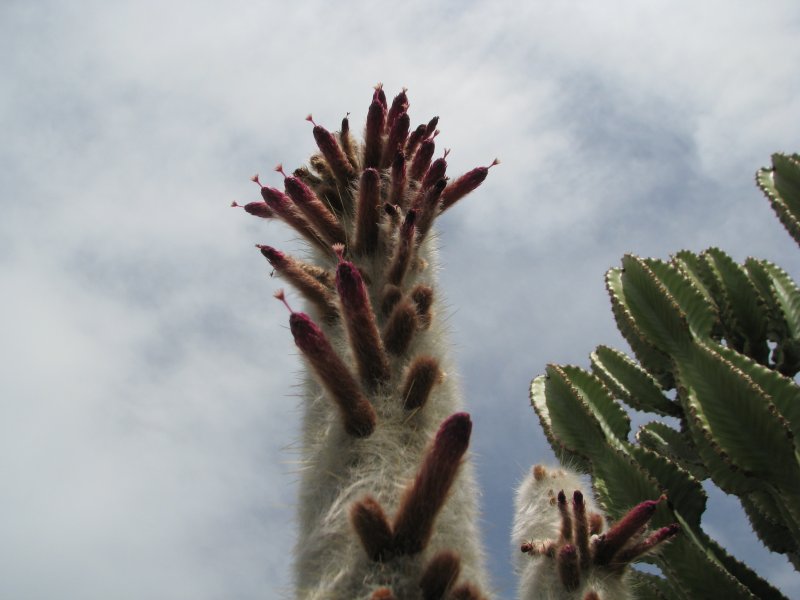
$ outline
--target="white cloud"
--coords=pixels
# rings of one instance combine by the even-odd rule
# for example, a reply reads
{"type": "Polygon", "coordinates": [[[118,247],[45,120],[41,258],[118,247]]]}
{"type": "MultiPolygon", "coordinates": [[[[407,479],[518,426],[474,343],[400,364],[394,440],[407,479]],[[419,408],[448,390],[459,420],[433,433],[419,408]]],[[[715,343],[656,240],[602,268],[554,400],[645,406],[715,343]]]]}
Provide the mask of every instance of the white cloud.
{"type": "MultiPolygon", "coordinates": [[[[299,165],[313,147],[306,112],[333,128],[348,110],[355,128],[363,120],[371,84],[383,80],[389,93],[406,84],[414,123],[441,115],[440,147],[453,147],[449,160],[453,175],[501,157],[483,188],[443,220],[442,255],[455,339],[469,403],[476,417],[476,444],[486,491],[487,524],[493,543],[504,538],[511,490],[520,470],[547,450],[526,399],[527,381],[551,361],[582,362],[598,342],[620,345],[602,287],[602,273],[626,251],[663,255],[680,248],[720,244],[740,259],[749,253],[767,256],[800,273],[796,251],[752,186],[752,173],[776,149],[793,150],[800,133],[797,111],[797,12],[792,2],[771,3],[770,11],[747,3],[554,3],[478,2],[432,6],[426,2],[269,3],[101,2],[86,0],[74,4],[9,2],[1,9],[0,42],[8,74],[0,84],[3,217],[0,221],[0,276],[7,285],[0,318],[4,333],[0,470],[8,476],[1,527],[0,590],[11,597],[56,597],[65,587],[81,598],[122,597],[198,598],[279,596],[288,587],[291,538],[291,452],[299,416],[291,395],[295,360],[281,307],[268,296],[276,286],[252,242],[295,248],[288,232],[225,207],[257,196],[247,177],[258,169],[267,180],[273,164],[299,165]]],[[[506,545],[491,548],[498,586],[512,597],[506,545]]],[[[773,576],[789,592],[798,583],[781,572],[773,576]]]]}

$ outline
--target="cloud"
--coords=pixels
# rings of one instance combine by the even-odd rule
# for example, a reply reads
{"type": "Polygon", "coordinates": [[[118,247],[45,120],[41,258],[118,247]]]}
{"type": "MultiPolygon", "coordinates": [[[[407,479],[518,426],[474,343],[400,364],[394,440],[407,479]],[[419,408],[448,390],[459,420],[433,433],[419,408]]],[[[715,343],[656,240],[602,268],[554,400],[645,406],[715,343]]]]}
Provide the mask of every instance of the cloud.
{"type": "MultiPolygon", "coordinates": [[[[752,185],[752,173],[775,150],[793,150],[800,133],[796,112],[797,14],[792,2],[773,3],[769,11],[743,3],[457,3],[284,3],[84,2],[70,4],[6,2],[0,20],[8,74],[0,85],[3,217],[0,221],[0,275],[7,284],[0,319],[5,334],[1,470],[8,476],[0,527],[5,533],[0,588],[8,597],[56,597],[66,588],[80,598],[122,597],[189,598],[288,596],[293,509],[293,452],[299,416],[292,386],[298,366],[282,309],[269,295],[277,287],[253,242],[302,251],[287,231],[226,208],[231,200],[252,201],[258,192],[246,178],[257,170],[269,181],[274,163],[300,165],[314,147],[305,114],[333,128],[348,110],[356,128],[365,115],[370,85],[383,80],[389,92],[408,85],[414,124],[441,115],[440,148],[448,147],[451,174],[502,158],[481,190],[441,220],[443,286],[452,309],[448,315],[467,400],[475,419],[475,441],[495,580],[504,597],[514,596],[506,544],[512,488],[527,465],[550,455],[526,399],[528,381],[550,362],[583,363],[598,342],[619,346],[601,277],[627,251],[664,257],[677,249],[722,245],[741,261],[748,253],[769,258],[800,274],[797,252],[752,185]]],[[[764,558],[753,564],[791,593],[798,584],[764,558]]]]}

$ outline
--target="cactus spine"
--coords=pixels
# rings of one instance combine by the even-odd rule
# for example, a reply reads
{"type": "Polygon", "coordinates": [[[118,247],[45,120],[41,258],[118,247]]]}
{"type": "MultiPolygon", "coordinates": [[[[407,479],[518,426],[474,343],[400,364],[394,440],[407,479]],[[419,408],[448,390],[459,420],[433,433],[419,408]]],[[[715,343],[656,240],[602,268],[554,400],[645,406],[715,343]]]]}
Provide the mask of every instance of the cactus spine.
{"type": "MultiPolygon", "coordinates": [[[[800,430],[800,389],[794,379],[800,367],[800,291],[787,274],[774,264],[750,258],[741,266],[716,247],[699,254],[681,250],[668,262],[625,255],[621,268],[611,269],[605,278],[617,324],[638,360],[602,345],[591,354],[591,373],[577,367],[552,365],[531,384],[531,399],[547,438],[560,458],[591,474],[600,503],[611,517],[619,516],[632,504],[664,491],[671,503],[659,508],[652,520],[657,526],[676,520],[685,533],[653,557],[667,578],[640,575],[643,588],[659,598],[784,598],[778,591],[730,555],[702,530],[700,521],[707,499],[700,483],[708,478],[726,493],[738,496],[756,534],[771,551],[784,553],[797,569],[800,565],[800,461],[794,434],[800,430]],[[677,428],[657,419],[639,428],[635,443],[629,442],[630,423],[618,400],[638,410],[678,420],[677,428]]],[[[788,231],[800,244],[800,156],[773,155],[773,168],[758,171],[757,181],[788,231]]]]}
{"type": "MultiPolygon", "coordinates": [[[[363,145],[354,142],[347,117],[335,135],[309,118],[319,152],[303,167],[284,177],[285,192],[259,183],[263,200],[243,207],[255,216],[280,219],[297,231],[310,245],[309,260],[299,260],[268,246],[258,246],[273,268],[304,298],[309,314],[290,310],[290,329],[308,367],[304,396],[298,540],[295,561],[295,597],[305,599],[414,598],[481,598],[487,582],[477,526],[476,490],[471,466],[465,460],[471,429],[452,371],[443,325],[436,312],[439,296],[434,274],[437,265],[431,227],[437,216],[483,182],[490,167],[479,167],[448,183],[445,156],[434,159],[436,119],[409,134],[408,99],[404,89],[389,106],[381,86],[376,88],[369,108],[363,145]]],[[[290,307],[282,291],[277,295],[290,307]]]]}

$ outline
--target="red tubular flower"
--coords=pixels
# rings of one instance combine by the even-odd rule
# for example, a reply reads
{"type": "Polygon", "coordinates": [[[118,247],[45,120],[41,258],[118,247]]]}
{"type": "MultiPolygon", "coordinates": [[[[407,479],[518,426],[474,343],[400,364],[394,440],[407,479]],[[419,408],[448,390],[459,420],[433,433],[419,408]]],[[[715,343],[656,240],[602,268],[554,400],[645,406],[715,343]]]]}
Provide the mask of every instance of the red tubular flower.
{"type": "Polygon", "coordinates": [[[376,168],[379,166],[383,149],[383,132],[385,124],[386,115],[385,108],[380,102],[374,99],[369,108],[366,120],[364,154],[363,161],[365,169],[370,168],[376,168]]]}
{"type": "Polygon", "coordinates": [[[435,143],[433,139],[429,138],[421,142],[417,151],[414,156],[409,173],[409,178],[420,181],[429,168],[435,149],[435,143]]]}
{"type": "Polygon", "coordinates": [[[676,523],[658,529],[644,540],[633,546],[622,550],[618,553],[614,559],[615,562],[626,564],[647,553],[653,550],[660,544],[675,536],[680,530],[680,525],[676,523]]]}
{"type": "Polygon", "coordinates": [[[441,179],[426,191],[422,199],[418,208],[418,214],[416,226],[417,232],[417,243],[421,244],[432,226],[434,220],[439,213],[440,201],[441,195],[446,185],[445,179],[441,179]]]}
{"type": "Polygon", "coordinates": [[[477,188],[486,179],[489,169],[500,163],[496,158],[488,167],[478,167],[459,177],[446,188],[442,195],[442,212],[448,209],[459,200],[477,188]]]}
{"type": "Polygon", "coordinates": [[[444,156],[433,161],[424,177],[421,185],[421,189],[426,189],[430,187],[440,180],[445,178],[446,176],[447,163],[446,158],[449,151],[446,151],[444,156]]]}
{"type": "Polygon", "coordinates": [[[405,378],[402,394],[405,409],[409,411],[421,409],[426,403],[434,385],[440,381],[442,374],[439,368],[439,361],[433,356],[417,356],[412,363],[405,378]]]}
{"type": "Polygon", "coordinates": [[[448,550],[444,550],[436,554],[429,562],[426,566],[419,583],[423,596],[423,600],[440,600],[445,598],[449,589],[451,588],[457,579],[461,568],[460,559],[457,553],[448,550]]]}
{"type": "Polygon", "coordinates": [[[261,194],[266,203],[271,210],[306,239],[327,252],[328,250],[327,244],[322,240],[320,235],[314,228],[298,211],[289,197],[275,188],[263,186],[261,188],[261,194]]]}
{"type": "Polygon", "coordinates": [[[400,287],[408,269],[409,264],[413,251],[413,241],[416,228],[416,219],[417,211],[412,209],[407,213],[401,228],[399,238],[396,246],[394,255],[390,263],[386,278],[387,283],[400,287]]]}
{"type": "Polygon", "coordinates": [[[304,313],[292,312],[290,318],[290,328],[296,344],[306,358],[319,379],[337,405],[343,418],[345,430],[351,435],[357,437],[365,437],[371,434],[374,429],[376,421],[375,411],[363,394],[359,385],[344,363],[334,351],[325,335],[313,321],[304,313]]]}
{"type": "Polygon", "coordinates": [[[404,155],[406,159],[411,159],[416,151],[418,146],[425,137],[426,131],[426,124],[421,124],[409,135],[404,151],[404,155]]]}
{"type": "Polygon", "coordinates": [[[381,164],[382,169],[388,168],[394,158],[395,154],[403,148],[407,139],[410,125],[410,119],[407,113],[402,112],[395,120],[392,126],[382,153],[381,164]]]}
{"type": "Polygon", "coordinates": [[[405,200],[406,180],[406,160],[402,152],[398,151],[392,163],[391,172],[391,189],[389,202],[402,208],[405,208],[406,198],[405,200]]]}
{"type": "Polygon", "coordinates": [[[417,307],[417,312],[420,320],[420,324],[423,329],[427,329],[430,325],[432,316],[432,306],[434,297],[434,293],[432,288],[423,284],[419,284],[412,289],[410,293],[411,297],[414,301],[417,307]]]}
{"type": "Polygon", "coordinates": [[[417,319],[416,308],[410,300],[404,299],[399,302],[394,308],[384,329],[383,336],[384,344],[387,351],[394,356],[400,356],[404,355],[410,344],[417,329],[417,319]]]}
{"type": "Polygon", "coordinates": [[[576,545],[578,552],[581,569],[586,569],[589,565],[591,559],[589,545],[589,527],[583,495],[579,490],[575,490],[573,494],[574,535],[576,545]]]}
{"type": "Polygon", "coordinates": [[[486,600],[486,598],[479,590],[476,586],[470,583],[465,583],[457,586],[451,591],[448,600],[486,600]]]}
{"type": "Polygon", "coordinates": [[[244,205],[240,205],[235,201],[231,203],[231,207],[240,207],[250,214],[262,218],[268,219],[276,216],[274,212],[269,207],[265,202],[251,202],[244,205]]]}
{"type": "Polygon", "coordinates": [[[358,161],[356,153],[356,147],[352,135],[350,134],[349,117],[349,112],[342,120],[340,133],[339,136],[342,149],[353,169],[358,169],[358,161]]]}
{"type": "Polygon", "coordinates": [[[595,552],[594,563],[598,565],[608,565],[617,553],[636,536],[652,517],[660,500],[643,502],[633,508],[607,531],[595,540],[594,545],[595,552]]]}
{"type": "Polygon", "coordinates": [[[314,125],[313,134],[318,147],[331,169],[338,183],[343,186],[347,186],[356,175],[355,171],[334,136],[325,128],[316,124],[310,115],[306,118],[314,125]]]}
{"type": "Polygon", "coordinates": [[[566,544],[560,549],[556,558],[557,568],[562,584],[567,591],[575,591],[580,585],[580,572],[576,548],[570,544],[566,544]]]}
{"type": "Polygon", "coordinates": [[[374,561],[383,561],[391,558],[393,537],[390,524],[380,504],[370,495],[352,506],[350,513],[351,522],[358,535],[362,545],[370,559],[374,561]]]}
{"type": "Polygon", "coordinates": [[[386,123],[386,131],[390,132],[394,126],[396,121],[402,113],[406,113],[409,107],[408,100],[405,87],[393,100],[391,107],[388,112],[386,123]]]}
{"type": "Polygon", "coordinates": [[[431,446],[423,459],[423,463],[413,483],[406,489],[394,522],[395,550],[400,554],[412,555],[420,552],[426,547],[431,535],[435,519],[443,505],[457,474],[463,457],[468,447],[472,424],[469,415],[465,413],[456,413],[442,423],[431,446]]]}
{"type": "Polygon", "coordinates": [[[390,374],[389,365],[379,333],[372,308],[361,276],[357,268],[351,262],[343,261],[337,266],[336,281],[351,345],[361,378],[365,385],[371,388],[389,379],[390,374]]]}
{"type": "Polygon", "coordinates": [[[326,321],[332,321],[336,319],[338,311],[334,302],[334,297],[331,289],[312,276],[304,266],[302,262],[269,246],[257,245],[263,255],[277,272],[293,285],[305,298],[315,306],[326,321]]]}
{"type": "Polygon", "coordinates": [[[379,220],[380,188],[380,175],[376,169],[368,168],[362,172],[358,193],[354,251],[358,254],[374,254],[378,247],[379,229],[378,224],[379,220]]]}
{"type": "Polygon", "coordinates": [[[330,210],[304,182],[296,177],[291,176],[284,179],[285,189],[288,195],[320,234],[329,244],[339,243],[344,244],[346,240],[346,234],[339,221],[330,210]]]}

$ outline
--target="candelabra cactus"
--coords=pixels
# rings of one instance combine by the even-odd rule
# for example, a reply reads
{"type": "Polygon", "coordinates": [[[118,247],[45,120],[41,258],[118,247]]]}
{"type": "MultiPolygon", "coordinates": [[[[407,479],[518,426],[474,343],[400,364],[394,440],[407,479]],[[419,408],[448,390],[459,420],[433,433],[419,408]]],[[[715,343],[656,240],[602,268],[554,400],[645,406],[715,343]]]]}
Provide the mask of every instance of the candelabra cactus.
{"type": "MultiPolygon", "coordinates": [[[[447,152],[434,160],[437,117],[411,131],[405,90],[389,105],[379,85],[369,106],[363,146],[354,142],[346,116],[338,133],[331,133],[308,117],[320,152],[309,159],[310,168],[299,168],[290,176],[279,166],[286,192],[262,184],[256,175],[263,200],[243,206],[252,215],[283,220],[309,243],[309,260],[298,259],[269,246],[258,246],[276,273],[294,287],[307,303],[309,315],[290,309],[290,331],[310,370],[305,385],[298,535],[295,563],[296,597],[305,599],[416,598],[480,599],[487,584],[477,525],[476,492],[472,467],[464,461],[471,433],[471,418],[463,412],[458,387],[451,370],[443,326],[436,313],[438,291],[434,277],[436,257],[430,228],[437,217],[481,184],[496,161],[447,182],[447,152]]],[[[277,296],[290,306],[281,290],[277,296]]]]}
{"type": "MultiPolygon", "coordinates": [[[[531,383],[531,399],[547,438],[560,458],[591,474],[600,503],[611,517],[620,515],[632,504],[664,491],[670,503],[653,516],[655,525],[677,520],[684,533],[653,557],[667,578],[638,576],[645,588],[663,598],[784,598],[778,591],[708,537],[700,526],[707,499],[700,482],[710,478],[722,491],[738,496],[756,534],[771,551],[784,553],[797,569],[800,565],[800,465],[794,434],[800,427],[800,389],[794,379],[800,367],[800,291],[787,274],[774,264],[750,258],[741,266],[717,248],[698,254],[681,250],[669,262],[626,255],[621,268],[611,269],[605,278],[617,324],[639,361],[602,345],[591,355],[591,373],[577,367],[552,365],[531,383]],[[630,422],[618,399],[633,408],[673,419],[652,421],[639,429],[636,443],[629,441],[630,422]]],[[[756,179],[786,227],[800,244],[800,156],[773,155],[773,168],[760,170],[756,179]]]]}

